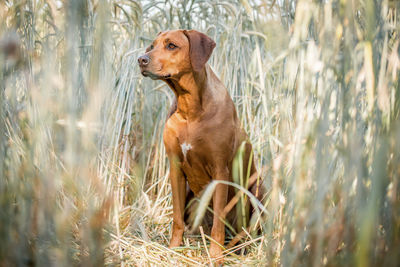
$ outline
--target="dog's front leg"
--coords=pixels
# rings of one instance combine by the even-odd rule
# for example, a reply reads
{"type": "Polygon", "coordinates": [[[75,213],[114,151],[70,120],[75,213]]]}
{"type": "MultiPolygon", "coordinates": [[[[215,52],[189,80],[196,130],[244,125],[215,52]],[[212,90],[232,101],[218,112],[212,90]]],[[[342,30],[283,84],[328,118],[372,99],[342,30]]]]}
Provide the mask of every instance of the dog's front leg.
{"type": "MultiPolygon", "coordinates": [[[[213,197],[213,209],[214,211],[213,224],[211,232],[211,237],[213,240],[210,246],[210,253],[211,257],[215,258],[222,257],[216,262],[220,264],[223,262],[222,255],[222,248],[224,244],[225,238],[225,225],[223,221],[225,218],[222,217],[223,210],[227,203],[228,190],[228,186],[225,184],[218,184],[214,192],[213,197]]],[[[229,172],[227,167],[223,167],[216,170],[215,180],[229,181],[229,172]]]]}
{"type": "Polygon", "coordinates": [[[180,167],[180,163],[178,162],[177,157],[171,157],[170,160],[170,179],[172,190],[173,214],[173,221],[171,238],[169,247],[171,248],[176,247],[181,245],[183,237],[184,227],[184,214],[186,191],[186,183],[185,178],[180,167]]]}

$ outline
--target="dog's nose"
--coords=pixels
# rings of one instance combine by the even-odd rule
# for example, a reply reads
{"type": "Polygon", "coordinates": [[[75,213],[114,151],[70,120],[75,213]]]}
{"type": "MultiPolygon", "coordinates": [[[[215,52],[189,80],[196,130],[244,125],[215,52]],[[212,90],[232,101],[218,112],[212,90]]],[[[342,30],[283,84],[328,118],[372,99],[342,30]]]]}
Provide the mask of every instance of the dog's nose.
{"type": "Polygon", "coordinates": [[[138,62],[141,67],[148,65],[148,64],[150,60],[150,59],[147,55],[143,55],[138,58],[138,62]]]}

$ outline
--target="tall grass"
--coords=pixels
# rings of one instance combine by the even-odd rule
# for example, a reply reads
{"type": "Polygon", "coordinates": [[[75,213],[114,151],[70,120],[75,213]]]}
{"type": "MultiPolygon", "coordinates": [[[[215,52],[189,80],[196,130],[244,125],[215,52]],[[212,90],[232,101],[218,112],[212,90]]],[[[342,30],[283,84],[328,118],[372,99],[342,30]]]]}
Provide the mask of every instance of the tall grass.
{"type": "Polygon", "coordinates": [[[163,126],[173,95],[163,83],[141,77],[136,59],[159,31],[178,28],[193,28],[209,34],[217,44],[209,63],[228,89],[236,105],[239,117],[251,140],[258,169],[269,169],[263,175],[268,187],[263,234],[259,237],[246,236],[242,244],[226,252],[226,263],[234,265],[331,266],[397,266],[400,262],[400,157],[399,8],[398,1],[357,0],[203,1],[176,0],[158,1],[99,1],[7,0],[0,3],[0,197],[0,266],[28,265],[207,265],[211,261],[207,256],[204,236],[184,235],[185,247],[174,251],[167,249],[172,211],[171,192],[168,180],[168,164],[161,138],[163,126]],[[248,254],[231,253],[245,247],[248,254]]]}

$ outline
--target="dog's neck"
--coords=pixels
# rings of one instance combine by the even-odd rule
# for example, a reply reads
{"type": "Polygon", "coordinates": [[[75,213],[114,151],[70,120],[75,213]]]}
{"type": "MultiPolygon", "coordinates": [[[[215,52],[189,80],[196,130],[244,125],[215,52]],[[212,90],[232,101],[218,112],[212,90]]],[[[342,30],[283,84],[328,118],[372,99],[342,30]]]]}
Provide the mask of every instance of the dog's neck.
{"type": "Polygon", "coordinates": [[[177,105],[177,111],[184,119],[189,120],[193,120],[197,118],[204,110],[203,103],[205,103],[204,99],[206,90],[208,90],[207,77],[207,72],[205,67],[199,72],[189,72],[184,74],[177,80],[170,79],[166,81],[173,91],[176,97],[177,105]]]}

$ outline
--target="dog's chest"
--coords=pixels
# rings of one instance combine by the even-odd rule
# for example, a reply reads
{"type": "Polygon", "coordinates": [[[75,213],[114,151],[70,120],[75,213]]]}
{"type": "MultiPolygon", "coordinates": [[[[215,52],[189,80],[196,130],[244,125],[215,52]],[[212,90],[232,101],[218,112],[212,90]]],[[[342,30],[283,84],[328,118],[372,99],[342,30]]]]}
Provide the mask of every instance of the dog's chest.
{"type": "Polygon", "coordinates": [[[187,159],[187,153],[192,149],[192,145],[190,143],[184,142],[179,146],[181,147],[181,151],[183,155],[184,161],[188,160],[187,159]]]}
{"type": "Polygon", "coordinates": [[[181,161],[187,163],[191,166],[202,164],[208,164],[214,161],[214,156],[220,152],[220,148],[225,146],[223,141],[228,138],[219,132],[218,133],[218,128],[213,125],[209,123],[187,123],[182,125],[178,129],[176,136],[178,140],[178,150],[180,150],[180,155],[181,161]]]}
{"type": "Polygon", "coordinates": [[[205,137],[206,133],[204,133],[200,128],[194,128],[191,132],[189,127],[189,130],[185,129],[187,131],[181,131],[178,136],[179,146],[181,161],[188,167],[200,167],[196,165],[202,164],[206,164],[208,160],[209,162],[210,154],[209,147],[206,142],[205,137]]]}
{"type": "Polygon", "coordinates": [[[202,145],[201,141],[188,138],[185,139],[180,139],[181,159],[182,164],[181,165],[182,170],[185,174],[190,188],[197,197],[200,193],[207,185],[211,179],[210,175],[211,171],[209,161],[210,161],[207,155],[206,150],[202,145]]]}
{"type": "Polygon", "coordinates": [[[181,153],[181,160],[184,162],[190,163],[193,158],[200,155],[201,146],[199,142],[190,136],[186,134],[187,135],[180,135],[178,139],[179,141],[179,146],[181,153]]]}

